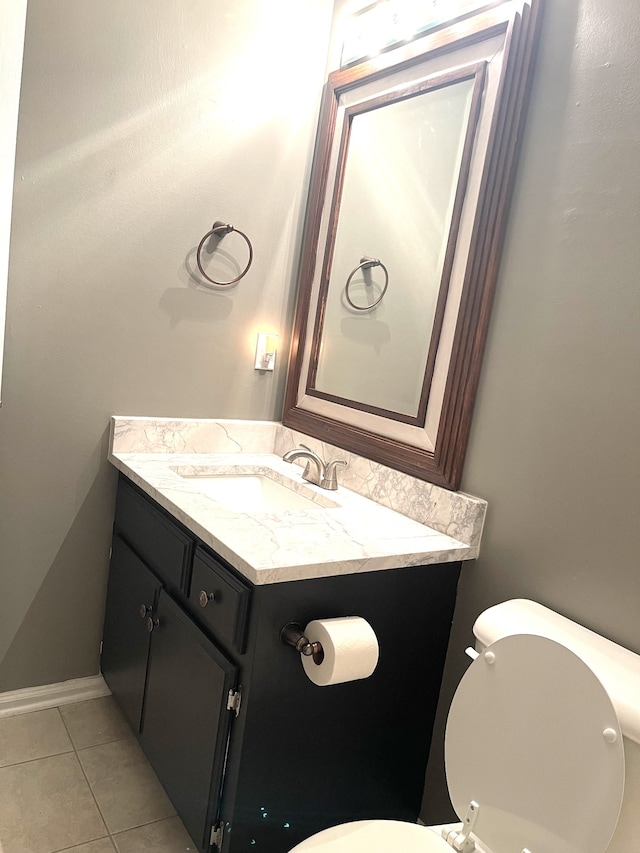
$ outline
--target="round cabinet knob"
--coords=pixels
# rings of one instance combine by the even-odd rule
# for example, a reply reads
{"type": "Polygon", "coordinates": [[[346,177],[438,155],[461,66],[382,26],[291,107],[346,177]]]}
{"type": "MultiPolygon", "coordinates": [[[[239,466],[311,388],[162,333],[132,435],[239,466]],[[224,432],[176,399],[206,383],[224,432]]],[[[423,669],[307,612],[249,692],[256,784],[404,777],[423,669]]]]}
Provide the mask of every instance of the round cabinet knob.
{"type": "Polygon", "coordinates": [[[198,599],[200,605],[203,609],[208,605],[210,601],[219,601],[219,593],[209,593],[204,590],[200,590],[198,599]]]}
{"type": "Polygon", "coordinates": [[[151,612],[152,608],[147,605],[143,604],[141,604],[139,608],[139,614],[141,618],[145,618],[151,612]]]}
{"type": "Polygon", "coordinates": [[[149,633],[153,632],[154,628],[158,627],[160,623],[158,618],[155,619],[150,616],[147,619],[147,630],[149,633]]]}

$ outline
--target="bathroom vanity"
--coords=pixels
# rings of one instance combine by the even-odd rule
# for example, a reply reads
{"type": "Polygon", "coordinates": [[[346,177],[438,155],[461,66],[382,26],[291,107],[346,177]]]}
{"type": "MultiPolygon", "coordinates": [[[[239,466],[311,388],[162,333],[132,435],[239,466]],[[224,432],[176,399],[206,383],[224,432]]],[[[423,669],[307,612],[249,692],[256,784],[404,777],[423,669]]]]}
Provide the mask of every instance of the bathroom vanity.
{"type": "MultiPolygon", "coordinates": [[[[237,853],[254,848],[272,853],[284,853],[304,838],[332,824],[355,819],[379,817],[416,821],[421,801],[425,770],[461,561],[476,555],[478,542],[468,544],[352,492],[343,485],[333,494],[301,482],[301,468],[281,462],[277,444],[293,438],[277,424],[252,426],[250,440],[239,422],[172,422],[114,419],[110,459],[120,469],[102,653],[102,673],[198,849],[237,853]],[[306,677],[298,651],[280,641],[281,628],[294,621],[304,627],[313,619],[358,615],[369,621],[376,634],[381,655],[374,673],[365,679],[320,688],[306,677]],[[241,477],[260,468],[283,483],[287,472],[293,490],[311,506],[246,512],[204,492],[206,481],[232,469],[241,477]]],[[[475,518],[475,533],[481,529],[485,503],[463,495],[469,505],[452,511],[459,529],[462,517],[475,518]]],[[[358,461],[349,457],[350,468],[358,470],[358,461]]]]}

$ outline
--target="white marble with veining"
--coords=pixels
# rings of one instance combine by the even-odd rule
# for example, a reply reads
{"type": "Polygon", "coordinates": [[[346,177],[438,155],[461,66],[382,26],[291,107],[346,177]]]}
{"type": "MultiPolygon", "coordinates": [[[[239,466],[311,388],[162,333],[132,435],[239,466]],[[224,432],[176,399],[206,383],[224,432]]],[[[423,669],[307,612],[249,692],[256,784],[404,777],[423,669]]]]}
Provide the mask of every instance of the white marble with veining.
{"type": "Polygon", "coordinates": [[[477,556],[486,502],[469,496],[453,493],[286,430],[278,423],[222,420],[191,420],[113,417],[109,461],[255,585],[342,574],[473,559],[477,556]],[[199,491],[197,479],[183,479],[176,471],[189,472],[191,466],[266,468],[318,503],[308,509],[276,512],[235,512],[199,491]],[[322,452],[324,458],[346,458],[350,467],[338,471],[340,486],[334,493],[302,481],[302,467],[283,462],[281,455],[301,441],[322,452]],[[431,515],[438,525],[423,519],[431,515]]]}
{"type": "Polygon", "coordinates": [[[347,468],[338,468],[339,482],[347,488],[376,502],[466,543],[473,548],[479,549],[487,505],[486,501],[460,492],[453,492],[429,482],[422,480],[280,425],[275,441],[274,452],[280,455],[303,442],[327,461],[338,458],[348,461],[347,468]]]}
{"type": "Polygon", "coordinates": [[[276,437],[281,426],[278,422],[236,420],[147,418],[141,417],[121,417],[114,416],[111,420],[110,449],[115,453],[235,453],[239,452],[250,453],[274,452],[276,437]]]}

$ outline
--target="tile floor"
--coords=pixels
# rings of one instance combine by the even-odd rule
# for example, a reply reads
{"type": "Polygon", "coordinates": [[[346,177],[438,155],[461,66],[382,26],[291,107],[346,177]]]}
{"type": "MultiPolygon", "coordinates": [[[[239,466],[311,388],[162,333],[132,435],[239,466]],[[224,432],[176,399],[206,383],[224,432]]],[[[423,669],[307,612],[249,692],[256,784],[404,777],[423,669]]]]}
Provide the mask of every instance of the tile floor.
{"type": "Polygon", "coordinates": [[[196,849],[112,698],[107,697],[0,719],[0,853],[152,853],[193,853],[196,849]]]}

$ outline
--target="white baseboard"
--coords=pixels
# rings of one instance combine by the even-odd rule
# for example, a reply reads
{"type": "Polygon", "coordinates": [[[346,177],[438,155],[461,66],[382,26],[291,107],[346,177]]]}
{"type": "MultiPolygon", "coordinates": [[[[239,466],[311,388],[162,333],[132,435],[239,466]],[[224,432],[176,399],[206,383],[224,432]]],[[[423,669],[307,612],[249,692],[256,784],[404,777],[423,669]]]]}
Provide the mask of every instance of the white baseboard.
{"type": "Polygon", "coordinates": [[[75,679],[59,683],[0,693],[0,718],[8,717],[16,715],[110,695],[110,691],[102,677],[97,676],[75,679]]]}

